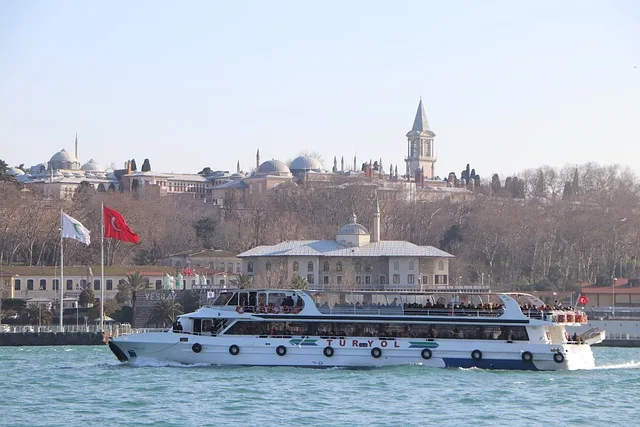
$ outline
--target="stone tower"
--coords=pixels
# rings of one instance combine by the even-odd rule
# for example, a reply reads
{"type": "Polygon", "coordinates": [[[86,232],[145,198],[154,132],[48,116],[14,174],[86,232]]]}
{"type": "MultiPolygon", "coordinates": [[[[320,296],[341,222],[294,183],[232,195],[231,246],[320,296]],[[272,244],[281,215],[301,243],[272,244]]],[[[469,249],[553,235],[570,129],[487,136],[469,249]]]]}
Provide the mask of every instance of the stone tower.
{"type": "Polygon", "coordinates": [[[423,169],[425,179],[433,179],[435,176],[435,165],[436,159],[434,141],[436,134],[430,130],[424,109],[422,100],[421,98],[418,107],[412,128],[406,135],[408,142],[407,156],[405,160],[407,167],[407,174],[411,177],[415,177],[415,170],[423,169]]]}

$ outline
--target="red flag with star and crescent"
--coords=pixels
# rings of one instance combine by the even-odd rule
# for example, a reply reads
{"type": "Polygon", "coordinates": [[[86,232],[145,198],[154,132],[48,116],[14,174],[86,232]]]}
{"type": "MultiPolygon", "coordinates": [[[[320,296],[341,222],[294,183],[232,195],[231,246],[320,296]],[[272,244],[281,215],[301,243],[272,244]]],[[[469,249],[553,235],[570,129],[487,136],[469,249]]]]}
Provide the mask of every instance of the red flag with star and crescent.
{"type": "Polygon", "coordinates": [[[118,211],[109,208],[103,205],[104,223],[104,237],[108,237],[123,241],[131,242],[137,244],[139,243],[139,236],[130,229],[123,217],[118,211]]]}
{"type": "Polygon", "coordinates": [[[579,305],[584,305],[588,304],[589,300],[586,296],[582,295],[580,295],[577,301],[579,305]]]}

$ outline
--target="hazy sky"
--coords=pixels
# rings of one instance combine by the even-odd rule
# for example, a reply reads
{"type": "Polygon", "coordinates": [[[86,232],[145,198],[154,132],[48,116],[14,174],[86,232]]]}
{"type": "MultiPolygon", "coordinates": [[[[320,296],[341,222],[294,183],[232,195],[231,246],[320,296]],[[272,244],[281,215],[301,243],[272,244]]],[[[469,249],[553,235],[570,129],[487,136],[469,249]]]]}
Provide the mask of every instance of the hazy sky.
{"type": "Polygon", "coordinates": [[[238,160],[245,171],[255,166],[255,152],[259,147],[262,159],[292,160],[301,151],[320,152],[328,169],[336,155],[348,164],[382,158],[384,164],[398,164],[402,174],[407,147],[406,137],[422,95],[431,129],[436,133],[437,175],[461,171],[468,162],[485,178],[496,172],[503,175],[546,164],[557,166],[589,162],[629,165],[640,176],[640,1],[328,1],[36,1],[0,0],[0,157],[12,165],[45,162],[59,149],[73,150],[74,135],[78,133],[80,162],[93,158],[104,165],[122,165],[127,158],[135,158],[139,166],[149,156],[153,170],[194,173],[205,167],[234,171],[238,160]]]}

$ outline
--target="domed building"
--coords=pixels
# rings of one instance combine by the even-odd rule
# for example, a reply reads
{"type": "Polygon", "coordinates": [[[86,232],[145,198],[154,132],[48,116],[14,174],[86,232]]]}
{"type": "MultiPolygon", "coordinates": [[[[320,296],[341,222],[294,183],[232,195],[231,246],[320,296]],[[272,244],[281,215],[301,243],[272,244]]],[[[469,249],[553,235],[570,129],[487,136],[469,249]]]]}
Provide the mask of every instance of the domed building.
{"type": "Polygon", "coordinates": [[[295,175],[300,173],[311,172],[323,172],[323,168],[321,162],[317,159],[313,157],[303,155],[294,159],[291,164],[289,168],[291,172],[295,175]]]}
{"type": "Polygon", "coordinates": [[[80,169],[80,163],[74,155],[68,152],[63,148],[62,150],[54,154],[49,161],[49,169],[56,170],[76,170],[80,169]]]}
{"type": "Polygon", "coordinates": [[[453,255],[431,246],[419,246],[407,241],[384,241],[380,239],[380,210],[377,202],[373,220],[373,233],[369,233],[366,227],[358,223],[355,214],[339,230],[335,240],[307,240],[287,241],[268,246],[259,246],[237,255],[243,262],[243,273],[252,276],[254,284],[259,287],[281,286],[285,287],[297,278],[303,278],[312,290],[395,290],[399,289],[416,290],[436,289],[440,285],[448,285],[449,261],[453,255]]]}
{"type": "Polygon", "coordinates": [[[93,172],[91,173],[100,172],[104,172],[105,170],[98,162],[91,158],[88,162],[81,166],[81,169],[86,172],[93,172]]]}
{"type": "Polygon", "coordinates": [[[265,175],[280,176],[291,176],[291,172],[289,168],[286,164],[278,160],[269,160],[261,164],[256,172],[256,175],[267,176],[265,175]]]}

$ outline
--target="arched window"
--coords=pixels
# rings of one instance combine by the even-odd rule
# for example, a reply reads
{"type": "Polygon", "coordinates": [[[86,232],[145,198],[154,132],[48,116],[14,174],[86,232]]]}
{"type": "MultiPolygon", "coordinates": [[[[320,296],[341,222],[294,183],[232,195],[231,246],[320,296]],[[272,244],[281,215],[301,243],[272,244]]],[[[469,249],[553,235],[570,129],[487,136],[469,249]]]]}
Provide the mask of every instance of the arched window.
{"type": "Polygon", "coordinates": [[[228,262],[227,265],[227,272],[233,272],[233,264],[232,262],[228,262]]]}
{"type": "Polygon", "coordinates": [[[271,262],[267,262],[265,266],[266,271],[271,271],[271,262]]]}
{"type": "Polygon", "coordinates": [[[294,261],[293,264],[293,271],[298,271],[299,269],[299,263],[296,261],[294,261]]]}
{"type": "Polygon", "coordinates": [[[313,262],[311,261],[309,261],[308,264],[308,271],[311,272],[314,270],[313,262]]]}
{"type": "Polygon", "coordinates": [[[249,262],[247,266],[247,271],[250,273],[254,272],[253,271],[253,263],[251,262],[249,262]]]}
{"type": "Polygon", "coordinates": [[[336,270],[338,271],[342,271],[342,264],[341,262],[337,262],[336,266],[336,270]]]}
{"type": "Polygon", "coordinates": [[[329,262],[327,261],[325,261],[323,265],[323,270],[325,271],[329,271],[329,262]]]}
{"type": "Polygon", "coordinates": [[[409,270],[414,270],[414,261],[409,261],[409,270]]]}
{"type": "Polygon", "coordinates": [[[371,263],[367,261],[365,263],[365,271],[367,272],[371,272],[371,263]]]}
{"type": "Polygon", "coordinates": [[[399,270],[399,261],[395,260],[393,266],[394,264],[394,270],[399,270]]]}

